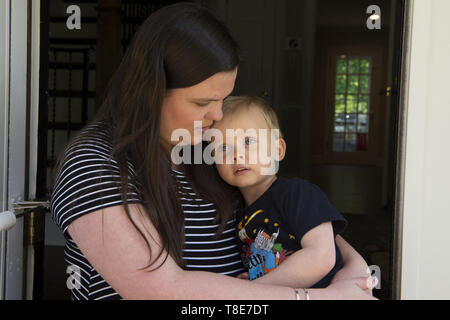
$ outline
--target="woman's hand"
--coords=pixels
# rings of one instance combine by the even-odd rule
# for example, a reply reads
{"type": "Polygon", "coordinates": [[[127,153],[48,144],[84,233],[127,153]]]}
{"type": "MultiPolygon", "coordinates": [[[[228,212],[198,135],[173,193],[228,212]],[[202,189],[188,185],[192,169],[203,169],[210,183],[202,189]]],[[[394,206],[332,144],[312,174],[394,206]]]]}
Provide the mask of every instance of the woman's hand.
{"type": "MultiPolygon", "coordinates": [[[[356,278],[335,281],[330,284],[320,295],[319,299],[324,300],[378,300],[371,295],[366,292],[369,288],[370,289],[374,288],[377,284],[377,279],[374,277],[360,277],[356,278]]],[[[310,289],[310,299],[313,300],[315,299],[314,294],[315,294],[314,289],[310,289]]]]}
{"type": "Polygon", "coordinates": [[[237,276],[238,279],[249,280],[249,274],[248,272],[245,272],[241,273],[238,275],[237,276]]]}
{"type": "Polygon", "coordinates": [[[336,273],[331,282],[337,281],[359,277],[366,277],[370,275],[367,263],[355,249],[346,241],[339,235],[336,238],[336,243],[339,248],[341,252],[344,264],[343,268],[336,273]]]}
{"type": "MultiPolygon", "coordinates": [[[[346,280],[352,279],[358,277],[366,277],[370,276],[370,272],[367,263],[355,249],[339,235],[336,238],[336,242],[341,252],[344,262],[344,267],[336,273],[331,282],[332,283],[337,281],[346,280]]],[[[372,289],[367,289],[365,293],[372,295],[372,289]]]]}

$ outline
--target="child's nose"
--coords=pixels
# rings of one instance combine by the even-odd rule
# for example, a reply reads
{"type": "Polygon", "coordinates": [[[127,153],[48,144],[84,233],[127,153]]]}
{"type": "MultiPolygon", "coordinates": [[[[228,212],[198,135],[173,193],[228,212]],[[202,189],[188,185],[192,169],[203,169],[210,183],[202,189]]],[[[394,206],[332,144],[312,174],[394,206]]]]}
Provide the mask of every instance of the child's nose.
{"type": "Polygon", "coordinates": [[[238,162],[238,159],[240,163],[241,162],[245,160],[245,154],[241,152],[239,152],[238,148],[234,148],[234,161],[237,162],[238,162]]]}

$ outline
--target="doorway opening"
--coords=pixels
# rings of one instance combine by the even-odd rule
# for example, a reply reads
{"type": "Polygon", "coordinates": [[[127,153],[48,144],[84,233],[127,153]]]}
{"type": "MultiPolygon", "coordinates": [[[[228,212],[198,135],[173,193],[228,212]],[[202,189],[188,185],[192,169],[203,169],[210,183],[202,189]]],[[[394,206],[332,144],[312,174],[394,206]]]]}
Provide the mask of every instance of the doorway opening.
{"type": "Polygon", "coordinates": [[[366,24],[372,15],[360,16],[372,3],[365,1],[336,1],[320,0],[318,4],[316,30],[316,50],[312,120],[312,139],[310,171],[309,179],[323,189],[333,204],[350,222],[344,236],[366,260],[372,270],[376,270],[381,280],[379,289],[374,290],[374,295],[382,299],[392,299],[398,290],[395,286],[394,256],[395,190],[396,149],[398,118],[400,99],[399,95],[402,52],[402,34],[406,1],[376,1],[381,13],[378,17],[381,21],[379,29],[369,29],[366,24]]]}
{"type": "MultiPolygon", "coordinates": [[[[379,289],[374,290],[374,295],[382,299],[394,299],[393,240],[397,127],[399,107],[399,85],[402,50],[402,32],[406,0],[378,0],[380,29],[369,29],[367,22],[370,16],[366,11],[373,1],[359,0],[200,0],[194,1],[209,8],[225,21],[243,50],[243,61],[240,66],[234,94],[252,94],[261,96],[270,102],[278,114],[282,131],[287,143],[287,155],[280,165],[280,176],[304,178],[320,187],[332,203],[350,223],[343,236],[363,257],[371,265],[379,268],[381,281],[379,289]]],[[[114,1],[117,7],[101,10],[102,1],[90,0],[77,1],[55,0],[44,0],[41,7],[43,20],[47,23],[41,31],[41,44],[50,55],[41,56],[41,67],[40,142],[38,192],[48,196],[51,190],[51,171],[57,157],[69,139],[93,117],[101,96],[101,92],[131,37],[148,15],[159,8],[178,1],[114,1]],[[74,3],[81,8],[81,30],[68,30],[66,26],[66,8],[74,3]],[[120,31],[117,39],[103,37],[97,26],[99,19],[120,31]],[[110,39],[100,45],[119,53],[118,57],[101,56],[98,39],[110,39]]],[[[46,240],[43,299],[68,298],[62,236],[48,217],[46,224],[46,240]]]]}

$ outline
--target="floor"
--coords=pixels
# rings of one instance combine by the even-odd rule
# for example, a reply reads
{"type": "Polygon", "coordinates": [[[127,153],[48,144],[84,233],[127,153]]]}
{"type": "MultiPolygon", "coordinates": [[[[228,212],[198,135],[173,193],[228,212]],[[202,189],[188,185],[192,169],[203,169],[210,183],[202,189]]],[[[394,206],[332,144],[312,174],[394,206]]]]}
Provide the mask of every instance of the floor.
{"type": "Polygon", "coordinates": [[[392,252],[393,222],[392,210],[382,205],[382,169],[370,166],[317,165],[311,168],[309,181],[319,186],[326,194],[331,202],[345,217],[349,223],[348,227],[343,236],[365,259],[373,273],[382,279],[378,289],[374,290],[374,295],[382,300],[391,299],[392,252]]]}

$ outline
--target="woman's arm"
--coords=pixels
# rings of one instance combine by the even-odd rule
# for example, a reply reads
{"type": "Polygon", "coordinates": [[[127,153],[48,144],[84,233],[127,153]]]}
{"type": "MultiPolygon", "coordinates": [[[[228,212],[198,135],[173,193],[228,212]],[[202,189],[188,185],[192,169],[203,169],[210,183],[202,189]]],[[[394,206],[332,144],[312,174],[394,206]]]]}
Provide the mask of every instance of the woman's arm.
{"type": "Polygon", "coordinates": [[[366,277],[371,274],[368,271],[368,266],[366,262],[358,252],[346,241],[339,235],[336,238],[336,243],[342,255],[344,264],[343,268],[338,272],[336,274],[332,280],[333,282],[344,279],[348,279],[358,277],[366,277]]]}
{"type": "MultiPolygon", "coordinates": [[[[370,272],[368,266],[366,262],[358,252],[346,241],[339,235],[336,238],[336,242],[342,254],[344,263],[344,267],[336,273],[331,282],[332,283],[338,281],[351,279],[357,277],[366,277],[370,276],[370,272]]],[[[366,281],[368,281],[367,286],[371,287],[364,291],[368,294],[372,295],[372,289],[377,285],[378,281],[375,277],[371,277],[366,281]]]]}
{"type": "MultiPolygon", "coordinates": [[[[164,261],[165,253],[155,261],[160,248],[158,234],[154,226],[140,213],[141,207],[137,205],[130,205],[130,211],[131,217],[135,223],[143,232],[151,247],[152,255],[150,256],[146,242],[129,220],[122,206],[111,207],[82,216],[71,223],[68,230],[71,236],[88,260],[100,275],[125,299],[257,299],[296,299],[293,289],[288,287],[265,285],[208,272],[184,271],[178,266],[170,256],[164,261]],[[162,264],[158,269],[151,271],[141,269],[154,261],[153,268],[162,264]]],[[[341,281],[325,289],[311,289],[310,293],[311,299],[327,299],[336,298],[365,299],[371,298],[364,293],[360,278],[349,281],[341,281]]]]}
{"type": "Polygon", "coordinates": [[[71,223],[68,230],[70,235],[88,260],[100,275],[125,299],[295,299],[295,294],[293,288],[255,284],[249,285],[248,281],[208,272],[184,271],[178,266],[170,256],[163,262],[166,256],[165,252],[155,261],[160,249],[160,244],[158,233],[149,220],[143,217],[140,212],[143,208],[137,205],[130,205],[130,214],[132,219],[141,230],[150,244],[152,255],[150,256],[146,242],[129,220],[123,207],[119,206],[111,207],[82,216],[71,223]],[[160,268],[152,271],[143,268],[148,266],[150,262],[155,262],[150,270],[162,264],[160,268]]]}

